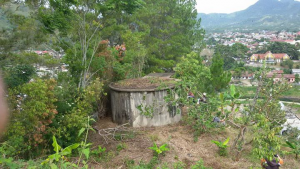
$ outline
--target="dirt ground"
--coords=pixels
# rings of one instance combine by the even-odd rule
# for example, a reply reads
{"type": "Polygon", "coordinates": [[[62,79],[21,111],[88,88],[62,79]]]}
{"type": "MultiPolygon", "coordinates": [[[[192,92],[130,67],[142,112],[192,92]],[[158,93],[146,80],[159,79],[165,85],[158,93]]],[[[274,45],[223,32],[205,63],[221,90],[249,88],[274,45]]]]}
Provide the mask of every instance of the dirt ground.
{"type": "MultiPolygon", "coordinates": [[[[107,148],[107,152],[117,152],[116,147],[121,143],[127,146],[123,149],[113,155],[104,162],[91,162],[92,168],[110,168],[125,169],[126,167],[125,161],[134,160],[135,165],[138,165],[141,160],[149,162],[153,156],[152,150],[148,149],[153,145],[153,141],[159,145],[166,143],[170,146],[170,151],[166,152],[166,155],[161,157],[160,161],[163,163],[168,164],[169,168],[173,168],[173,164],[176,162],[181,161],[186,164],[186,168],[188,168],[199,160],[203,159],[205,166],[215,169],[238,169],[261,168],[259,162],[261,162],[250,155],[250,147],[246,147],[243,155],[238,162],[234,161],[230,156],[226,157],[220,157],[217,152],[218,148],[210,141],[213,140],[224,141],[228,137],[230,137],[230,146],[237,131],[229,127],[223,131],[205,134],[200,136],[197,142],[194,141],[193,132],[190,128],[182,123],[160,127],[144,128],[132,129],[137,133],[134,138],[128,140],[118,141],[111,141],[107,144],[99,134],[95,133],[90,135],[90,139],[93,143],[94,147],[100,145],[107,148]]],[[[296,161],[293,156],[286,156],[284,160],[286,162],[280,169],[300,169],[300,161],[296,161]]],[[[96,124],[96,128],[100,129],[112,127],[117,125],[111,122],[110,118],[102,119],[96,124]]]]}

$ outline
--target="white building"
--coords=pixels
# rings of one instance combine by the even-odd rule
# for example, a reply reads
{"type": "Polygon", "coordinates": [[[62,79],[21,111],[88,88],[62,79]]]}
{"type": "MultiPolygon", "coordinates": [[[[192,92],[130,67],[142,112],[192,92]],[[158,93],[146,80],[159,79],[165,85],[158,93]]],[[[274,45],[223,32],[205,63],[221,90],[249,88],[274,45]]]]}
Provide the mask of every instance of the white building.
{"type": "Polygon", "coordinates": [[[292,69],[292,74],[295,74],[296,76],[296,74],[300,75],[300,69],[292,69]]]}

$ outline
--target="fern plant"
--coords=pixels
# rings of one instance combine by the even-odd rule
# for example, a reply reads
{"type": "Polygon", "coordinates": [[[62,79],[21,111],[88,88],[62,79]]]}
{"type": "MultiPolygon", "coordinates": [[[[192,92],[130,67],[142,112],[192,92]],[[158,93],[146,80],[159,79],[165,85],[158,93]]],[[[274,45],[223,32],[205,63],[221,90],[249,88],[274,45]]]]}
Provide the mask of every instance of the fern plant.
{"type": "Polygon", "coordinates": [[[228,137],[224,142],[221,142],[213,140],[211,142],[217,145],[219,149],[219,155],[222,156],[227,156],[228,152],[227,150],[229,139],[228,137]]]}

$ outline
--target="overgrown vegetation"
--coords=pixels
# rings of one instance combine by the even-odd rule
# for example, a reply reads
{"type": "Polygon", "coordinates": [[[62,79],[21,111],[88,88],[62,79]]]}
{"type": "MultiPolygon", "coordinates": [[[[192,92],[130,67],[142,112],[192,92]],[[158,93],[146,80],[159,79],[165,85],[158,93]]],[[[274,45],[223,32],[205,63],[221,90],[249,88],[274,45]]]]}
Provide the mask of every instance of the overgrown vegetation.
{"type": "MultiPolygon", "coordinates": [[[[285,95],[298,97],[299,87],[291,88],[289,84],[282,82],[275,83],[266,77],[266,68],[244,68],[244,64],[235,62],[233,58],[245,57],[248,50],[246,46],[237,43],[231,47],[218,45],[215,53],[212,58],[200,56],[200,52],[205,46],[203,39],[205,31],[201,28],[195,7],[196,0],[172,0],[134,0],[70,1],[66,0],[56,1],[18,1],[14,2],[3,0],[0,4],[5,7],[7,17],[12,25],[9,30],[0,31],[0,41],[1,49],[0,56],[3,79],[7,88],[6,95],[10,110],[10,122],[0,141],[0,167],[9,168],[89,168],[91,162],[103,165],[128,149],[130,143],[121,141],[137,136],[131,131],[126,129],[126,134],[112,129],[111,139],[119,142],[112,150],[103,145],[93,145],[88,138],[96,127],[97,120],[106,116],[110,103],[108,84],[121,80],[120,84],[130,78],[138,78],[153,72],[175,72],[175,87],[164,100],[171,106],[179,106],[188,110],[183,117],[184,124],[192,129],[195,143],[204,134],[223,133],[229,125],[233,128],[235,136],[223,141],[211,141],[219,147],[219,155],[224,156],[230,155],[238,161],[244,153],[246,145],[250,145],[256,160],[263,158],[272,159],[275,154],[286,153],[282,150],[282,146],[288,147],[288,151],[297,158],[299,154],[299,144],[295,134],[288,133],[287,137],[278,136],[285,121],[285,112],[280,109],[279,99],[285,95]],[[255,72],[257,85],[250,88],[229,86],[232,76],[228,70],[235,70],[237,76],[246,71],[255,72]],[[15,11],[6,7],[10,5],[17,6],[15,11]],[[19,8],[28,12],[18,13],[19,8]],[[253,139],[248,139],[245,135],[251,135],[253,139]],[[240,101],[245,97],[252,100],[240,101]]],[[[138,168],[149,169],[157,167],[164,168],[180,168],[205,169],[203,160],[199,160],[196,164],[184,162],[177,158],[174,163],[166,164],[164,159],[173,149],[170,135],[168,142],[161,143],[158,137],[154,135],[150,137],[154,145],[145,149],[154,153],[149,162],[126,159],[123,164],[128,168],[138,168]]],[[[296,59],[300,53],[289,45],[275,43],[265,49],[279,52],[284,51],[296,59]]],[[[141,105],[137,107],[142,115],[152,119],[156,105],[141,105]]],[[[151,78],[148,83],[159,84],[158,89],[164,88],[169,82],[151,78]]],[[[290,60],[281,64],[287,68],[286,73],[294,67],[290,60]]]]}

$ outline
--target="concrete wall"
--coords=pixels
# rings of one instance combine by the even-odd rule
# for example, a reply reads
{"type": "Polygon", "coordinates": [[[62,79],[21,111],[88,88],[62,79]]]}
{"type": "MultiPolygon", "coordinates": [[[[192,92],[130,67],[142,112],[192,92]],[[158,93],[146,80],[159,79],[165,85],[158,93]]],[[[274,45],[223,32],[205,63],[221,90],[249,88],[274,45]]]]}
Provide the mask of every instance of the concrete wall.
{"type": "Polygon", "coordinates": [[[132,92],[118,91],[111,89],[111,96],[113,121],[119,124],[129,123],[132,127],[144,127],[157,126],[161,126],[174,123],[179,122],[181,118],[181,113],[179,108],[171,105],[165,102],[164,98],[168,94],[167,90],[155,91],[132,92]],[[137,107],[143,105],[143,110],[145,110],[145,107],[153,108],[153,117],[146,117],[137,107]]]}

